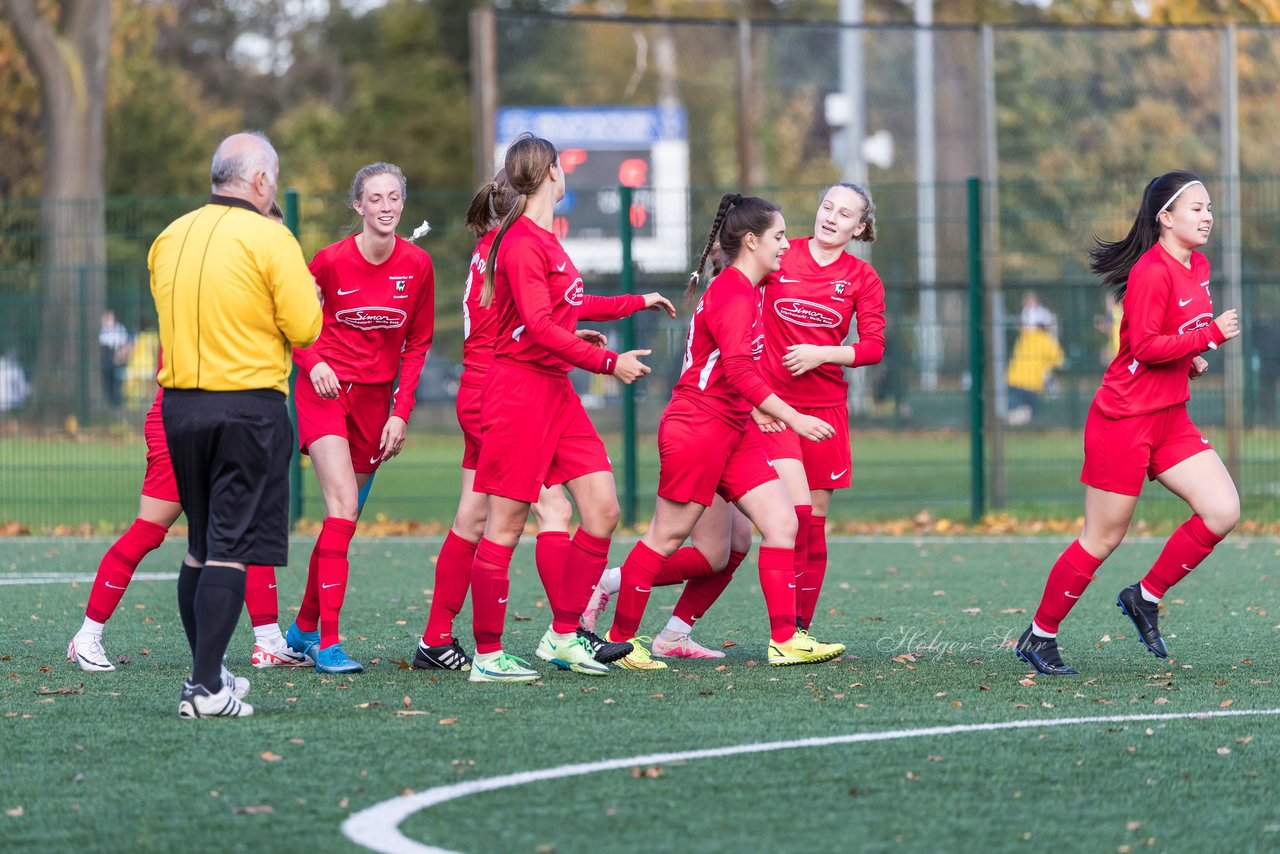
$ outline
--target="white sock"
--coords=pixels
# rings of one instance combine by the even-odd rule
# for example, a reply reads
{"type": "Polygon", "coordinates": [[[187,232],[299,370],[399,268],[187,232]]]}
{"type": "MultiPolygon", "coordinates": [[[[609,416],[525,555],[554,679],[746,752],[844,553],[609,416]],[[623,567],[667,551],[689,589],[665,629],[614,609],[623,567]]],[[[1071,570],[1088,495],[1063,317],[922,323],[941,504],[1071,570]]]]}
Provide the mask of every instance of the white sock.
{"type": "Polygon", "coordinates": [[[621,567],[613,567],[605,570],[599,583],[604,590],[611,595],[615,595],[620,591],[621,581],[621,567]]]}
{"type": "Polygon", "coordinates": [[[691,634],[692,626],[678,617],[673,616],[669,620],[664,631],[668,632],[675,635],[686,636],[691,634]]]}
{"type": "Polygon", "coordinates": [[[284,640],[278,624],[273,622],[273,623],[253,627],[254,634],[256,643],[261,644],[267,641],[279,640],[282,644],[284,640]]]}
{"type": "Polygon", "coordinates": [[[1058,632],[1050,632],[1045,630],[1036,623],[1033,618],[1032,627],[1033,634],[1047,638],[1056,638],[1058,632]]]}
{"type": "Polygon", "coordinates": [[[1155,604],[1159,604],[1161,600],[1160,598],[1155,596],[1148,591],[1143,584],[1139,583],[1139,586],[1142,597],[1147,601],[1155,604]]]}
{"type": "Polygon", "coordinates": [[[102,638],[105,623],[95,621],[86,617],[81,629],[76,634],[92,635],[98,638],[102,638]]]}

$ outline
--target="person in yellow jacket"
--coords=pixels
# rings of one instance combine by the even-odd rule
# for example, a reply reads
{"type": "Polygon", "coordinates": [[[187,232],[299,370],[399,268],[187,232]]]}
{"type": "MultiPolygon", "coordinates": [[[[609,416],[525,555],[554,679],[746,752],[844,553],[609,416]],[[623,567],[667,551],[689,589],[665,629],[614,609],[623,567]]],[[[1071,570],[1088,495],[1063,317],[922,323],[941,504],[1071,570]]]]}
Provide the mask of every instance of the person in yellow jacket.
{"type": "Polygon", "coordinates": [[[188,549],[178,577],[179,612],[193,654],[193,669],[180,694],[179,717],[251,716],[254,707],[241,701],[249,688],[249,680],[235,676],[221,664],[244,601],[246,564],[277,566],[288,563],[288,466],[293,438],[286,405],[292,348],[310,346],[320,333],[322,318],[315,285],[298,242],[286,227],[265,217],[275,198],[279,172],[278,155],[264,135],[242,132],[224,139],[213,156],[211,174],[213,194],[206,205],[173,221],[154,242],[147,258],[164,359],[157,379],[163,390],[163,421],[180,501],[188,519],[188,549]]]}
{"type": "Polygon", "coordinates": [[[1008,402],[1008,420],[1010,424],[1027,424],[1036,415],[1039,399],[1044,392],[1047,381],[1052,372],[1064,364],[1065,356],[1060,344],[1050,330],[1047,322],[1036,317],[1036,322],[1023,325],[1014,346],[1007,370],[1008,402]]]}

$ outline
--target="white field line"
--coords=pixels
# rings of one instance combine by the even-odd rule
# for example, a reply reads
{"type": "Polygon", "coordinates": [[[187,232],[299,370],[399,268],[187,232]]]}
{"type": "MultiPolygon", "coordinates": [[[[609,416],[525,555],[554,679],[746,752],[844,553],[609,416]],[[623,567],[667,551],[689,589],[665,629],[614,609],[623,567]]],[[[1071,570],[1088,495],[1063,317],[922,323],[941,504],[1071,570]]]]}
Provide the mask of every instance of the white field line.
{"type": "MultiPolygon", "coordinates": [[[[94,572],[38,572],[30,573],[0,572],[0,586],[12,586],[78,583],[92,583],[95,578],[94,572]]],[[[137,572],[132,577],[132,581],[169,581],[178,579],[177,573],[137,572]]]]}
{"type": "Polygon", "coordinates": [[[663,753],[566,765],[435,787],[422,792],[392,798],[353,814],[342,824],[342,832],[353,842],[370,850],[392,854],[457,854],[451,850],[423,844],[404,836],[399,829],[400,823],[418,811],[443,803],[476,794],[535,783],[639,766],[787,750],[1003,730],[1036,729],[1078,725],[1280,715],[1280,708],[1252,710],[1216,709],[1204,712],[1061,718],[1044,720],[1022,720],[860,733],[785,741],[747,744],[709,749],[663,753]]]}

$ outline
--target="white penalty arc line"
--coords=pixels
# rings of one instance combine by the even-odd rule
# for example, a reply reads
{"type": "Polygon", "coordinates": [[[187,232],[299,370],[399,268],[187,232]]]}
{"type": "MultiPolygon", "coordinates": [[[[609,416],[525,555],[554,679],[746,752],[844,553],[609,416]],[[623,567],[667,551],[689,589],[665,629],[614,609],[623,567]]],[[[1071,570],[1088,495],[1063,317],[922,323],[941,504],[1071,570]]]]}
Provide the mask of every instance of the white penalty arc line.
{"type": "Polygon", "coordinates": [[[1201,712],[1148,714],[1010,721],[860,733],[647,755],[566,765],[435,787],[422,792],[389,799],[353,814],[344,821],[341,831],[353,842],[367,849],[388,854],[458,854],[451,850],[423,844],[404,836],[399,829],[400,823],[416,812],[446,802],[477,794],[534,783],[638,766],[837,745],[1004,730],[1035,729],[1086,724],[1103,724],[1280,715],[1280,708],[1252,710],[1214,710],[1201,712]]]}

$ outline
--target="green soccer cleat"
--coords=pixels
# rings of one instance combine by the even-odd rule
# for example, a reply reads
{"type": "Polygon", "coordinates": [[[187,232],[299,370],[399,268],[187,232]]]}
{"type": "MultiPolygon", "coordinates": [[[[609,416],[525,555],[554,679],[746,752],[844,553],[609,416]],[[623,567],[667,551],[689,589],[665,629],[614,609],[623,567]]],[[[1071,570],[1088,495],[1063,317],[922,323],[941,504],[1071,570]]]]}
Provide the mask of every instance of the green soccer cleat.
{"type": "Polygon", "coordinates": [[[593,676],[603,676],[608,674],[609,666],[594,659],[592,644],[586,638],[575,634],[560,635],[549,629],[541,639],[536,652],[538,657],[553,664],[561,669],[593,676]]]}
{"type": "Polygon", "coordinates": [[[539,678],[538,672],[531,669],[523,659],[500,652],[485,655],[477,654],[473,656],[468,681],[473,682],[494,682],[525,683],[534,681],[539,678]]]}
{"type": "Polygon", "coordinates": [[[797,631],[787,642],[771,642],[768,651],[768,665],[773,666],[788,666],[824,662],[836,658],[844,652],[844,645],[820,643],[801,631],[797,631]]]}

